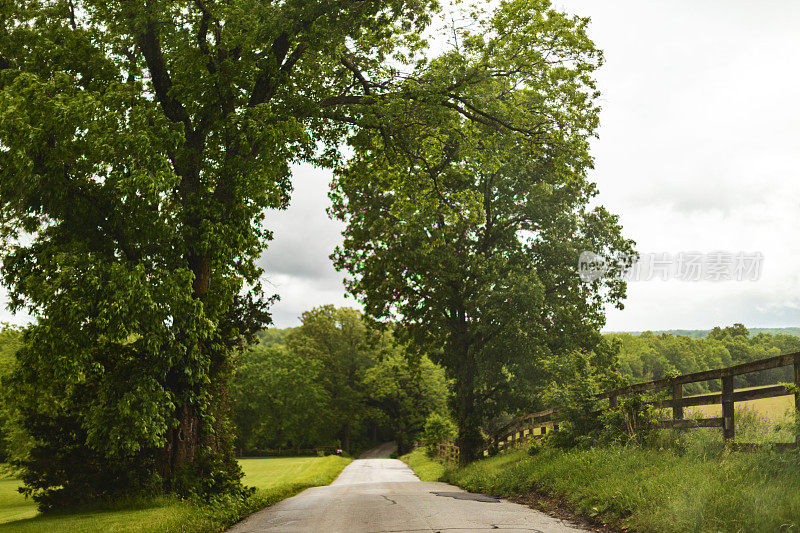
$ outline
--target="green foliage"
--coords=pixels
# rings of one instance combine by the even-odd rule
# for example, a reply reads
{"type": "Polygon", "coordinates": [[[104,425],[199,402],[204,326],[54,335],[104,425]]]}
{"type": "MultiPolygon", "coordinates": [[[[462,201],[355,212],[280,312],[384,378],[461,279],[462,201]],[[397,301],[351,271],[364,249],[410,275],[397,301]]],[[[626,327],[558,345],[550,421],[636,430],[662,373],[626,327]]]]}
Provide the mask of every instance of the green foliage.
{"type": "Polygon", "coordinates": [[[347,224],[343,244],[333,255],[337,268],[349,271],[348,290],[362,300],[369,315],[381,319],[397,319],[399,336],[443,365],[454,382],[452,409],[460,430],[458,440],[464,459],[470,459],[482,441],[480,426],[485,419],[502,412],[530,406],[542,380],[542,362],[573,349],[592,349],[599,343],[605,303],[618,304],[625,292],[625,282],[614,273],[587,284],[580,281],[576,268],[580,252],[590,249],[611,259],[611,263],[632,251],[632,243],[622,237],[617,217],[589,203],[598,191],[586,175],[593,162],[587,149],[599,119],[593,75],[602,57],[586,33],[588,21],[551,9],[549,2],[504,1],[495,13],[456,33],[462,47],[432,62],[424,77],[452,91],[462,86],[452,79],[465,72],[475,83],[464,84],[464,105],[437,107],[420,98],[416,105],[390,110],[411,120],[403,135],[416,140],[412,147],[388,142],[385,131],[361,131],[350,140],[355,156],[335,174],[332,213],[347,224]],[[474,100],[482,102],[489,111],[478,120],[464,121],[474,100]]]}
{"type": "Polygon", "coordinates": [[[451,442],[457,433],[457,428],[450,418],[438,412],[432,412],[425,421],[424,431],[422,435],[422,443],[427,449],[429,455],[433,456],[436,452],[436,446],[441,443],[451,442]]]}
{"type": "Polygon", "coordinates": [[[530,441],[527,454],[532,456],[538,454],[545,449],[545,445],[542,439],[534,439],[530,441]]]}
{"type": "Polygon", "coordinates": [[[365,381],[371,404],[379,408],[381,415],[378,423],[388,429],[397,443],[399,453],[404,453],[410,450],[412,444],[421,433],[428,434],[428,422],[438,413],[445,412],[450,393],[443,369],[433,363],[426,355],[414,360],[398,346],[394,346],[378,363],[366,372],[365,381]]]}
{"type": "Polygon", "coordinates": [[[243,453],[261,453],[268,450],[312,448],[318,446],[341,446],[347,451],[364,448],[377,438],[397,440],[400,450],[406,450],[422,430],[425,419],[430,412],[444,409],[449,394],[443,370],[424,356],[412,356],[394,339],[392,333],[373,328],[356,309],[323,306],[304,313],[301,326],[290,331],[259,334],[264,339],[285,339],[286,345],[272,340],[261,343],[242,356],[234,374],[232,391],[238,446],[243,453]]]}
{"type": "MultiPolygon", "coordinates": [[[[693,338],[683,335],[644,333],[637,335],[622,333],[606,334],[607,338],[620,344],[619,360],[621,372],[633,382],[648,381],[679,374],[683,374],[736,365],[776,355],[800,351],[800,337],[778,333],[761,333],[753,335],[741,324],[724,328],[716,327],[703,338],[693,338]]],[[[736,387],[752,387],[793,381],[792,368],[782,368],[736,377],[736,387]]],[[[707,382],[686,384],[685,394],[699,394],[717,391],[721,388],[718,380],[707,382]]]]}
{"type": "Polygon", "coordinates": [[[367,371],[377,363],[380,354],[388,345],[389,340],[370,328],[363,320],[360,312],[350,308],[337,308],[327,305],[304,312],[301,316],[302,323],[287,339],[288,346],[296,358],[319,366],[323,371],[318,374],[318,381],[330,400],[326,405],[329,434],[340,439],[343,449],[349,453],[354,435],[365,434],[368,424],[379,415],[369,401],[368,390],[365,381],[367,371]]]}
{"type": "Polygon", "coordinates": [[[618,397],[617,407],[609,408],[608,401],[597,399],[602,393],[626,385],[625,379],[620,374],[615,360],[618,346],[603,342],[595,352],[574,351],[551,362],[549,369],[551,382],[543,395],[545,404],[559,407],[558,416],[560,420],[558,428],[547,435],[545,442],[559,448],[588,447],[599,445],[622,444],[645,444],[652,440],[658,427],[658,422],[663,415],[647,402],[655,398],[643,395],[629,395],[618,397]]]}
{"type": "Polygon", "coordinates": [[[237,446],[242,453],[252,453],[273,448],[300,447],[304,448],[325,443],[325,429],[331,421],[326,407],[331,397],[318,380],[323,366],[317,361],[311,361],[299,357],[284,346],[266,345],[259,344],[242,355],[234,373],[231,390],[234,406],[233,410],[237,437],[237,446]]]}

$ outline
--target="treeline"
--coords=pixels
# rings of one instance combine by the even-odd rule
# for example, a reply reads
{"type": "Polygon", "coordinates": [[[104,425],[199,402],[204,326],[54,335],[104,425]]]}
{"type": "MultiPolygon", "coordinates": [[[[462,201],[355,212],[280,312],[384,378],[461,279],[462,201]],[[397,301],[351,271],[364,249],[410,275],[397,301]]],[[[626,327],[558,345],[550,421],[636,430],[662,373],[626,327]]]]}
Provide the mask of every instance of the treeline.
{"type": "MultiPolygon", "coordinates": [[[[648,331],[638,335],[627,333],[613,333],[605,336],[618,344],[620,369],[633,383],[659,379],[673,375],[684,374],[735,365],[782,354],[800,351],[800,337],[784,334],[759,333],[754,336],[744,325],[736,324],[730,327],[716,327],[703,338],[692,338],[686,335],[656,334],[648,331]]],[[[792,368],[782,368],[737,377],[736,387],[752,387],[793,381],[792,368]]],[[[720,390],[719,379],[707,382],[689,384],[686,388],[686,393],[695,394],[720,390]]]]}
{"type": "Polygon", "coordinates": [[[419,437],[429,414],[445,412],[448,394],[444,371],[427,357],[410,354],[393,337],[392,332],[371,327],[358,310],[328,305],[303,313],[300,327],[281,330],[273,328],[260,332],[258,344],[240,356],[233,377],[232,396],[237,448],[239,454],[292,453],[301,449],[330,446],[354,453],[380,440],[396,440],[402,450],[419,437]]]}
{"type": "MultiPolygon", "coordinates": [[[[428,357],[409,354],[389,331],[371,327],[356,309],[323,306],[303,313],[300,327],[283,329],[271,328],[259,332],[257,343],[239,355],[232,378],[231,405],[235,427],[237,452],[241,454],[290,453],[320,447],[339,448],[354,454],[378,441],[397,440],[402,450],[419,438],[428,417],[433,413],[446,415],[449,392],[443,369],[432,363],[428,357]]],[[[0,379],[10,374],[14,363],[14,354],[22,346],[22,330],[4,325],[0,330],[0,379]]],[[[10,430],[4,428],[9,417],[0,386],[0,464],[11,459],[10,430]]]]}
{"type": "MultiPolygon", "coordinates": [[[[271,328],[258,332],[256,344],[239,355],[235,363],[230,392],[237,452],[241,454],[290,453],[311,448],[330,447],[356,453],[376,442],[395,439],[403,450],[421,437],[427,419],[433,414],[447,416],[450,392],[444,370],[426,356],[409,352],[389,330],[374,327],[358,310],[328,305],[302,313],[300,327],[283,329],[271,328]]],[[[740,323],[730,327],[712,329],[705,338],[647,332],[641,334],[621,333],[606,334],[607,343],[616,349],[620,372],[634,383],[750,362],[761,358],[800,351],[800,337],[784,334],[752,333],[740,323]]],[[[9,374],[14,364],[14,353],[22,346],[22,330],[3,325],[0,329],[0,380],[9,374]]],[[[738,377],[736,387],[750,387],[792,381],[791,369],[776,369],[738,377]]],[[[4,392],[0,386],[0,463],[8,460],[11,446],[4,392]]],[[[687,385],[687,394],[698,394],[720,390],[718,380],[687,385]]],[[[487,421],[483,430],[488,432],[509,419],[510,415],[487,421]]]]}
{"type": "MultiPolygon", "coordinates": [[[[348,308],[336,308],[329,305],[306,311],[301,317],[302,326],[292,328],[271,328],[260,331],[255,344],[240,354],[235,363],[230,392],[237,453],[247,455],[283,453],[292,454],[312,448],[339,448],[354,454],[379,441],[396,440],[402,450],[407,450],[414,441],[421,440],[426,421],[433,415],[449,419],[447,403],[450,393],[444,371],[426,356],[410,353],[396,340],[391,331],[371,326],[359,310],[348,308]]],[[[15,425],[8,423],[11,417],[8,388],[2,385],[15,367],[15,353],[23,346],[23,329],[0,324],[0,464],[21,455],[27,446],[25,438],[13,438],[15,425]]]]}
{"type": "MultiPolygon", "coordinates": [[[[608,332],[618,334],[627,333],[633,335],[640,335],[644,333],[652,333],[657,335],[664,334],[676,336],[686,336],[697,339],[706,337],[714,330],[708,329],[672,329],[668,330],[629,331],[621,332],[608,332]]],[[[800,327],[785,327],[781,328],[748,328],[750,335],[754,336],[762,333],[775,335],[780,334],[792,336],[800,336],[800,327]]]]}

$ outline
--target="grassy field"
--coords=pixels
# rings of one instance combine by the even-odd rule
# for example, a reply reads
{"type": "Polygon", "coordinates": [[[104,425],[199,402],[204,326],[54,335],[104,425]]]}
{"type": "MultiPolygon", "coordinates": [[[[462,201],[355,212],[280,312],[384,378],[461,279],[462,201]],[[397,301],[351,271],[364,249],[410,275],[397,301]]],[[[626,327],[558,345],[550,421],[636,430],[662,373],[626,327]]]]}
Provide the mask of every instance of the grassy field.
{"type": "MultiPolygon", "coordinates": [[[[786,415],[786,413],[794,408],[794,395],[783,396],[753,400],[742,402],[736,402],[735,407],[752,410],[765,417],[775,420],[782,420],[786,415]]],[[[708,405],[702,406],[689,407],[685,409],[686,415],[695,414],[702,414],[703,417],[721,417],[721,405],[708,405]]],[[[751,390],[749,389],[736,389],[739,390],[751,390]]]]}
{"type": "Polygon", "coordinates": [[[239,505],[208,507],[203,507],[169,498],[158,498],[143,502],[132,502],[117,508],[78,513],[38,515],[34,504],[16,492],[19,482],[15,480],[0,480],[0,533],[13,532],[25,533],[63,531],[87,533],[112,531],[121,532],[175,532],[188,533],[221,531],[242,516],[297,493],[308,487],[329,484],[351,460],[330,455],[323,458],[262,458],[242,459],[241,464],[245,474],[245,483],[258,489],[256,495],[244,506],[239,505]]]}
{"type": "MultiPolygon", "coordinates": [[[[641,532],[704,532],[797,531],[800,527],[800,461],[796,453],[787,454],[713,452],[701,441],[678,453],[672,450],[626,447],[565,451],[545,448],[538,455],[530,456],[521,450],[478,461],[464,468],[444,470],[441,479],[471,491],[506,497],[529,493],[533,503],[542,492],[557,497],[576,513],[597,519],[615,526],[632,528],[641,532]]],[[[434,469],[421,451],[415,451],[404,459],[417,470],[430,472],[434,469]]]]}
{"type": "Polygon", "coordinates": [[[245,473],[244,482],[247,486],[254,486],[264,493],[270,493],[283,492],[289,490],[296,492],[305,488],[330,484],[338,475],[344,467],[353,460],[336,456],[329,456],[324,458],[314,457],[259,458],[248,458],[240,459],[240,463],[245,473]]]}

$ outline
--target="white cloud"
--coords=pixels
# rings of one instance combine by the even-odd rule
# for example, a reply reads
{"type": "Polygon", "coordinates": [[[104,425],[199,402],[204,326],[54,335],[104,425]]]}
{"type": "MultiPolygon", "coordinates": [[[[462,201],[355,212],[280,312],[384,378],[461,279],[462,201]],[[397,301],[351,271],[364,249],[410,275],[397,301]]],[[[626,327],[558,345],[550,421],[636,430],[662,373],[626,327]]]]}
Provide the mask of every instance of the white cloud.
{"type": "Polygon", "coordinates": [[[598,78],[603,97],[600,137],[593,145],[597,168],[592,175],[600,189],[599,201],[620,215],[627,235],[635,239],[641,252],[673,252],[700,250],[761,251],[764,255],[764,273],[758,282],[631,282],[625,311],[609,310],[608,330],[696,328],[741,322],[754,326],[800,325],[800,279],[796,273],[800,251],[791,238],[800,223],[800,191],[797,187],[800,159],[800,108],[794,104],[800,73],[789,66],[796,63],[795,52],[800,46],[800,4],[776,0],[758,3],[718,0],[655,2],[573,0],[560,3],[566,9],[592,17],[591,34],[608,59],[598,78]]]}

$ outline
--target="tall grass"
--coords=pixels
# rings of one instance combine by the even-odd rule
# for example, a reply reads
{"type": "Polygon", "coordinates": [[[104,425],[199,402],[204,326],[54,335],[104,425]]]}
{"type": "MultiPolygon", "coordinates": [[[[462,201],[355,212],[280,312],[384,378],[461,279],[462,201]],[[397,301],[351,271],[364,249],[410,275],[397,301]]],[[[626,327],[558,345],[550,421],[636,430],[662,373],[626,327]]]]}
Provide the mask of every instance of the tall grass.
{"type": "MultiPolygon", "coordinates": [[[[611,524],[644,532],[723,532],[800,531],[800,455],[796,452],[776,452],[767,447],[757,452],[736,452],[724,447],[719,429],[700,429],[681,432],[665,432],[648,447],[624,446],[563,450],[544,447],[536,449],[534,455],[518,450],[475,462],[463,468],[442,469],[441,480],[455,484],[467,490],[505,497],[533,492],[545,492],[562,500],[576,513],[601,519],[611,524]]],[[[739,411],[737,432],[740,437],[763,443],[794,440],[790,424],[768,420],[755,412],[739,411]]],[[[419,455],[410,465],[414,468],[427,468],[419,455]]]]}
{"type": "Polygon", "coordinates": [[[425,448],[417,448],[410,453],[399,458],[404,462],[407,463],[421,481],[439,481],[442,477],[446,469],[445,465],[438,461],[431,459],[427,454],[425,448]]]}

